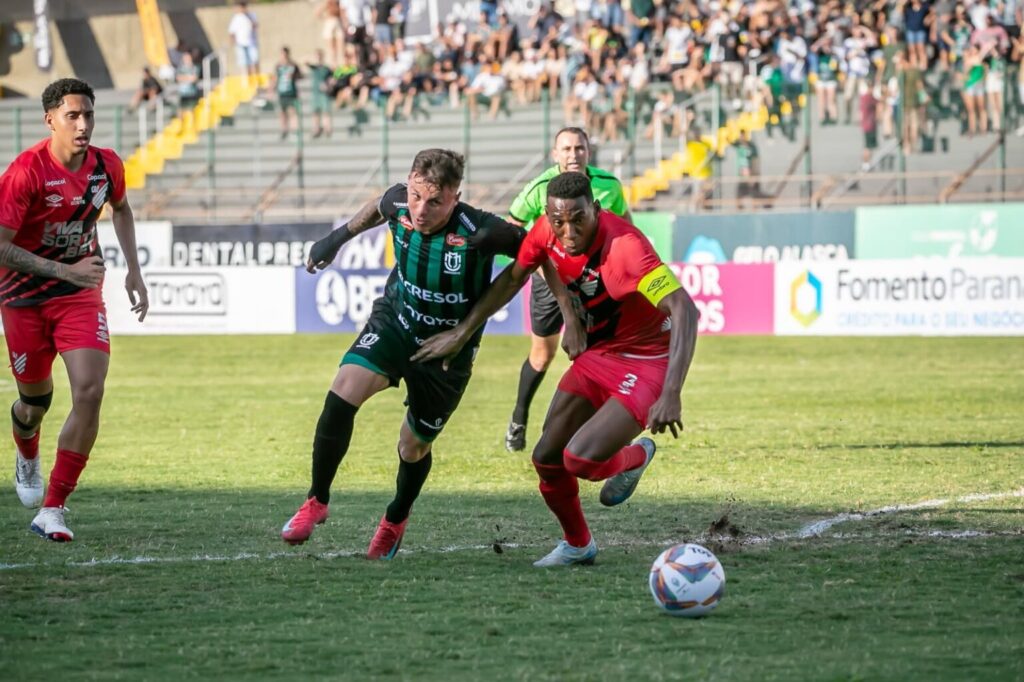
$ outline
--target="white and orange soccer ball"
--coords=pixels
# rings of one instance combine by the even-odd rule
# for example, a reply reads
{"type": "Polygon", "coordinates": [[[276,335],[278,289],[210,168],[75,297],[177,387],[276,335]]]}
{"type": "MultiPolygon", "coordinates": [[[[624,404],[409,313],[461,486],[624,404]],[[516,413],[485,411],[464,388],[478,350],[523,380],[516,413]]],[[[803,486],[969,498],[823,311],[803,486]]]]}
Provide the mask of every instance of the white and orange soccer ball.
{"type": "Polygon", "coordinates": [[[697,617],[706,615],[717,607],[724,593],[726,580],[723,567],[712,552],[697,544],[679,544],[666,550],[659,555],[652,565],[649,578],[649,586],[656,604],[671,616],[697,617]]]}

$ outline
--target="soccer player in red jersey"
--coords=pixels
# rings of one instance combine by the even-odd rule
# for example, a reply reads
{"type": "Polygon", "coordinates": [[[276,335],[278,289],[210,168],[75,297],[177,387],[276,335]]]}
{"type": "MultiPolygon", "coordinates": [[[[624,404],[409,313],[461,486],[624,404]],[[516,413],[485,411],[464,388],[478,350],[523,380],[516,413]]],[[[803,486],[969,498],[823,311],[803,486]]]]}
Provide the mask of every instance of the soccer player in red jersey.
{"type": "Polygon", "coordinates": [[[49,540],[72,541],[73,534],[64,521],[64,503],[75,487],[97,436],[100,409],[109,362],[110,342],[102,288],[105,270],[97,242],[96,222],[106,202],[111,205],[113,223],[128,269],[125,285],[134,311],[142,321],[148,309],[148,296],[138,263],[133,215],[127,200],[122,162],[113,151],[89,145],[94,126],[94,94],[88,83],[75,79],[61,79],[49,85],[42,94],[44,119],[52,134],[17,157],[0,178],[0,311],[19,398],[11,407],[16,454],[16,491],[25,507],[41,507],[29,528],[49,540]],[[58,437],[56,459],[45,494],[39,459],[40,425],[53,397],[52,364],[58,352],[66,365],[73,406],[58,437]]]}
{"type": "Polygon", "coordinates": [[[598,551],[579,504],[578,478],[605,482],[599,500],[608,507],[628,500],[656,451],[651,438],[632,440],[648,427],[654,435],[669,430],[675,438],[682,429],[680,393],[695,350],[698,310],[669,268],[658,258],[648,240],[632,224],[601,208],[594,200],[588,177],[572,171],[553,178],[548,187],[546,213],[526,236],[515,261],[500,276],[461,324],[449,331],[427,339],[412,360],[447,358],[459,350],[475,329],[514,295],[534,271],[549,259],[578,304],[579,316],[566,318],[566,344],[574,363],[562,378],[548,412],[540,439],[533,452],[533,461],[540,478],[540,493],[564,530],[564,538],[552,552],[533,564],[539,567],[592,563],[598,551]]]}

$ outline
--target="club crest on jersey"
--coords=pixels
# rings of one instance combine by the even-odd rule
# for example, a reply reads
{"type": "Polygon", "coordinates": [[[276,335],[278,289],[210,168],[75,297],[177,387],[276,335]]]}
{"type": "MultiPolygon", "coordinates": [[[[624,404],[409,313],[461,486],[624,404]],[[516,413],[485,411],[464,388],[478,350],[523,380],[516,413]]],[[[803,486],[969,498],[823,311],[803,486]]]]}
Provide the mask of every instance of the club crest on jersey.
{"type": "Polygon", "coordinates": [[[587,296],[592,297],[596,292],[599,282],[597,278],[593,278],[582,282],[579,285],[580,290],[587,296]]]}
{"type": "Polygon", "coordinates": [[[95,185],[91,188],[94,193],[94,195],[91,203],[97,208],[102,208],[103,204],[105,203],[109,186],[107,182],[99,185],[95,185]]]}
{"type": "Polygon", "coordinates": [[[414,229],[413,225],[411,220],[407,214],[403,214],[398,217],[398,222],[404,227],[411,230],[414,229]]]}
{"type": "Polygon", "coordinates": [[[362,335],[356,347],[358,348],[369,349],[379,340],[379,335],[371,332],[362,335]]]}
{"type": "Polygon", "coordinates": [[[460,274],[462,267],[462,256],[461,252],[451,251],[444,254],[444,272],[447,274],[460,274]]]}
{"type": "Polygon", "coordinates": [[[467,241],[465,237],[454,233],[450,233],[446,235],[446,244],[450,246],[460,247],[465,245],[467,241]]]}
{"type": "Polygon", "coordinates": [[[56,208],[62,205],[63,200],[63,196],[59,194],[54,193],[54,194],[49,195],[44,198],[48,208],[56,208]]]}

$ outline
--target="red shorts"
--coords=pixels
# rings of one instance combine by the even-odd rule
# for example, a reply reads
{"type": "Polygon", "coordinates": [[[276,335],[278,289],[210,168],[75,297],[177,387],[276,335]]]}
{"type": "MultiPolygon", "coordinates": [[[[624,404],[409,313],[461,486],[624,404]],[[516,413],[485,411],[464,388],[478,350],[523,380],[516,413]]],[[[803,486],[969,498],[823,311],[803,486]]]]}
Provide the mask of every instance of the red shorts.
{"type": "Polygon", "coordinates": [[[619,354],[588,350],[576,358],[559,383],[558,390],[585,398],[596,408],[600,408],[609,398],[618,400],[630,413],[643,429],[647,428],[648,411],[660,397],[668,364],[668,357],[652,358],[627,357],[619,354]]]}
{"type": "Polygon", "coordinates": [[[67,296],[57,297],[38,305],[22,307],[0,306],[4,330],[13,373],[16,380],[22,383],[35,383],[49,378],[55,354],[73,350],[87,348],[100,350],[109,354],[110,346],[106,311],[100,288],[86,290],[67,296]]]}

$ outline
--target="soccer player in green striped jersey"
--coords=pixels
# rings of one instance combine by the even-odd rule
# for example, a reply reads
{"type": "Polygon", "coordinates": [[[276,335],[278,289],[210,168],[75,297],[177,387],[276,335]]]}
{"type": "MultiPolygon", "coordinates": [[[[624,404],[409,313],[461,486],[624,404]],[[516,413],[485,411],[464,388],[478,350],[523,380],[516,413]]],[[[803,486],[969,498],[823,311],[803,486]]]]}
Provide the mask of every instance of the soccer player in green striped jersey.
{"type": "Polygon", "coordinates": [[[347,239],[387,221],[397,261],[380,298],[376,300],[366,326],[343,357],[317,425],[313,443],[312,484],[304,504],[282,529],[282,538],[292,545],[307,541],[315,526],[327,519],[330,488],[342,458],[347,452],[357,410],[372,395],[405,380],[408,407],[398,440],[399,465],[396,494],[382,518],[368,550],[368,558],[391,559],[398,550],[412,506],[430,472],[432,444],[456,408],[469,381],[482,329],[451,362],[411,363],[410,358],[427,338],[458,325],[489,287],[495,255],[515,256],[526,231],[458,200],[464,165],[461,155],[445,149],[427,149],[416,155],[407,183],[395,185],[364,207],[346,224],[312,246],[307,264],[309,273],[329,266],[347,239]]]}
{"type": "MultiPolygon", "coordinates": [[[[581,172],[589,178],[594,198],[602,208],[632,221],[621,183],[612,173],[589,165],[591,151],[586,131],[576,127],[562,128],[555,136],[552,157],[556,164],[528,183],[513,202],[509,210],[509,219],[515,224],[528,226],[545,213],[548,184],[552,179],[565,172],[581,172]]],[[[563,320],[559,305],[546,281],[538,272],[531,279],[530,313],[531,321],[531,346],[529,355],[522,365],[517,393],[517,400],[506,434],[506,450],[521,451],[525,448],[527,424],[530,404],[557,351],[563,320]]]]}

